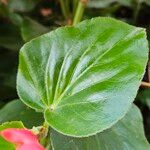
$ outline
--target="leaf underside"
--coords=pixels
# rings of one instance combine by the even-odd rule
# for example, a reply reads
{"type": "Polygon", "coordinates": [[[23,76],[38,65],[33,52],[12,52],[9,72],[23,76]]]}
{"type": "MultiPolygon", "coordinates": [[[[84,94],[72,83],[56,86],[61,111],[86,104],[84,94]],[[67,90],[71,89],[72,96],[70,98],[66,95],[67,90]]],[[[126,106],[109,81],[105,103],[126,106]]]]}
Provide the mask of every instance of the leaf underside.
{"type": "Polygon", "coordinates": [[[20,99],[29,106],[40,111],[45,111],[44,115],[46,120],[52,128],[64,134],[79,137],[84,137],[95,134],[104,130],[110,127],[123,117],[130,107],[135,97],[142,78],[148,57],[148,46],[144,29],[134,27],[122,22],[109,18],[103,18],[99,17],[94,19],[84,21],[73,27],[63,27],[41,36],[25,44],[20,51],[19,62],[19,66],[17,78],[17,88],[20,99]]]}

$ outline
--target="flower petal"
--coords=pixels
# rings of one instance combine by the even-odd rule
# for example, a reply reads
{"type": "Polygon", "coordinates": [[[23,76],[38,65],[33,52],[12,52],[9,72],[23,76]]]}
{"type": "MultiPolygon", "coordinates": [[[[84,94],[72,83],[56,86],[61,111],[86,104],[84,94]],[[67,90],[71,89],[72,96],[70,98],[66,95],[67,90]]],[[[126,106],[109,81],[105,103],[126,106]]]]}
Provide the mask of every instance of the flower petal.
{"type": "Polygon", "coordinates": [[[19,143],[34,143],[38,141],[37,136],[33,134],[30,130],[24,129],[8,128],[10,129],[6,129],[0,132],[1,136],[8,141],[16,144],[19,143]]]}
{"type": "Polygon", "coordinates": [[[14,144],[17,146],[16,149],[17,150],[44,150],[44,147],[43,146],[39,144],[37,136],[33,134],[30,130],[24,129],[8,128],[10,129],[5,129],[0,132],[0,134],[5,140],[14,144]]]}
{"type": "Polygon", "coordinates": [[[34,144],[26,144],[19,146],[18,146],[16,150],[44,150],[44,149],[40,144],[36,143],[34,144]]]}

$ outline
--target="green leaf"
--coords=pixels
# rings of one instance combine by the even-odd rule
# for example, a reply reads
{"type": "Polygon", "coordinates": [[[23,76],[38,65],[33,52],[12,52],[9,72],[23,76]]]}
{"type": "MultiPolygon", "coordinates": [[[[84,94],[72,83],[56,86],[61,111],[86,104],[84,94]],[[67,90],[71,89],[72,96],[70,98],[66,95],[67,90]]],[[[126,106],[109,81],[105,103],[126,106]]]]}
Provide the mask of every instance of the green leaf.
{"type": "Polygon", "coordinates": [[[20,1],[16,0],[9,0],[8,3],[8,8],[12,11],[26,12],[30,11],[36,6],[39,1],[40,0],[18,0],[20,1]]]}
{"type": "Polygon", "coordinates": [[[64,27],[44,35],[31,41],[24,45],[20,52],[19,61],[19,67],[17,79],[17,87],[18,93],[22,101],[31,107],[42,111],[46,109],[45,114],[45,118],[51,127],[64,134],[80,137],[92,135],[102,131],[110,127],[123,117],[131,105],[135,97],[143,75],[148,57],[148,44],[146,39],[145,30],[141,28],[137,28],[111,18],[100,18],[102,17],[90,20],[86,20],[74,27],[64,27]]]}
{"type": "Polygon", "coordinates": [[[16,13],[10,13],[8,17],[14,25],[18,26],[20,28],[23,23],[23,17],[20,15],[16,13]]]}
{"type": "Polygon", "coordinates": [[[32,128],[33,126],[37,126],[41,125],[44,121],[43,120],[42,114],[34,111],[34,110],[31,109],[26,106],[19,100],[14,100],[10,102],[3,107],[0,111],[0,123],[6,122],[7,121],[11,121],[15,120],[22,121],[24,125],[28,128],[32,128]]]}
{"type": "Polygon", "coordinates": [[[141,0],[139,1],[137,0],[137,3],[143,3],[149,6],[150,6],[150,0],[141,0]]]}
{"type": "Polygon", "coordinates": [[[24,128],[24,126],[22,122],[20,121],[13,121],[9,122],[6,122],[0,125],[0,131],[1,131],[8,128],[24,128]]]}
{"type": "Polygon", "coordinates": [[[104,0],[96,0],[92,1],[94,0],[89,0],[88,5],[89,8],[105,8],[109,7],[112,3],[116,2],[116,0],[106,0],[108,1],[104,0]]]}
{"type": "Polygon", "coordinates": [[[65,136],[56,132],[53,129],[51,132],[51,137],[52,145],[54,150],[103,150],[150,150],[150,146],[145,137],[143,127],[142,121],[142,117],[139,110],[136,106],[133,105],[133,106],[123,119],[121,120],[109,129],[93,136],[86,138],[76,138],[65,136]]]}
{"type": "Polygon", "coordinates": [[[9,23],[8,24],[4,23],[6,24],[1,24],[0,27],[0,46],[2,46],[2,47],[16,51],[20,49],[23,44],[22,38],[21,38],[19,29],[15,26],[14,25],[9,23]]]}
{"type": "Polygon", "coordinates": [[[24,40],[26,42],[40,35],[49,31],[48,28],[45,27],[39,23],[34,20],[31,19],[26,17],[23,22],[22,26],[21,27],[21,33],[24,40]]]}
{"type": "Polygon", "coordinates": [[[148,106],[150,109],[150,89],[148,88],[149,89],[145,89],[141,91],[140,91],[137,98],[144,104],[148,106]]]}
{"type": "MultiPolygon", "coordinates": [[[[10,122],[7,122],[1,125],[0,126],[0,131],[1,131],[8,128],[24,128],[24,124],[23,126],[22,122],[18,121],[14,121],[10,122]]],[[[0,150],[15,150],[15,146],[14,145],[10,143],[5,140],[0,136],[0,150]]]]}
{"type": "Polygon", "coordinates": [[[115,3],[115,4],[119,4],[123,6],[130,7],[134,6],[132,5],[137,1],[129,0],[89,0],[88,5],[89,8],[107,8],[111,6],[111,5],[115,3]]]}

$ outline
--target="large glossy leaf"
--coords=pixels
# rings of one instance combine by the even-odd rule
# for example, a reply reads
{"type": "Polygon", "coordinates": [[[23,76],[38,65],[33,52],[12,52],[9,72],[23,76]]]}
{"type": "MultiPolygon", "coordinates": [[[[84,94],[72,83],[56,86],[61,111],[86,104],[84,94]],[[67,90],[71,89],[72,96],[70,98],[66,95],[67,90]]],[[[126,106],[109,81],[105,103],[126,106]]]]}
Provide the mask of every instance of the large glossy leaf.
{"type": "Polygon", "coordinates": [[[142,118],[140,112],[136,106],[133,106],[124,118],[114,125],[114,126],[107,130],[93,136],[86,138],[76,138],[65,136],[54,131],[51,132],[51,139],[52,145],[54,150],[103,150],[150,150],[150,146],[145,137],[142,122],[142,118]]]}
{"type": "MultiPolygon", "coordinates": [[[[8,128],[24,128],[23,124],[21,123],[23,122],[18,121],[15,121],[11,122],[7,122],[1,125],[0,126],[0,131],[1,131],[8,128]]],[[[14,145],[10,143],[5,140],[0,136],[0,150],[15,150],[15,146],[14,145]]]]}
{"type": "Polygon", "coordinates": [[[64,134],[76,136],[88,136],[104,130],[110,127],[123,117],[131,105],[135,97],[143,75],[148,55],[148,46],[144,29],[134,27],[122,22],[109,18],[95,18],[95,19],[84,21],[76,26],[74,27],[64,27],[44,35],[31,41],[24,45],[20,52],[18,76],[17,77],[17,85],[18,93],[22,101],[31,107],[45,112],[45,118],[51,127],[64,134]]]}
{"type": "Polygon", "coordinates": [[[36,112],[30,108],[29,108],[25,105],[19,100],[14,100],[12,101],[7,104],[2,108],[1,107],[0,114],[0,123],[3,123],[7,121],[16,121],[14,120],[22,121],[24,125],[28,128],[32,128],[34,126],[38,126],[43,125],[41,124],[45,121],[43,121],[43,117],[41,113],[36,112]]]}

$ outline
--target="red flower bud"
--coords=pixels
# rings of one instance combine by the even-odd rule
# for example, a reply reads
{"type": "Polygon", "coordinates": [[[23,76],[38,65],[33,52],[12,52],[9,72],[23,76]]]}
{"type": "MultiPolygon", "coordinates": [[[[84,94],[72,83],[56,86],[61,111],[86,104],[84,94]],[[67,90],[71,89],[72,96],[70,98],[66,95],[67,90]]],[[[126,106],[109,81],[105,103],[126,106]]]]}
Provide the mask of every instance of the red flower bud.
{"type": "Polygon", "coordinates": [[[44,150],[43,146],[39,144],[41,143],[38,142],[38,140],[37,136],[30,131],[31,130],[24,129],[8,128],[10,129],[5,129],[0,132],[0,135],[7,141],[16,145],[16,150],[44,150]]]}

